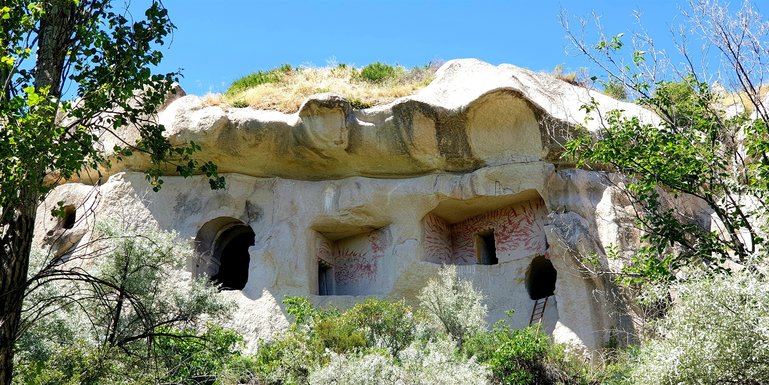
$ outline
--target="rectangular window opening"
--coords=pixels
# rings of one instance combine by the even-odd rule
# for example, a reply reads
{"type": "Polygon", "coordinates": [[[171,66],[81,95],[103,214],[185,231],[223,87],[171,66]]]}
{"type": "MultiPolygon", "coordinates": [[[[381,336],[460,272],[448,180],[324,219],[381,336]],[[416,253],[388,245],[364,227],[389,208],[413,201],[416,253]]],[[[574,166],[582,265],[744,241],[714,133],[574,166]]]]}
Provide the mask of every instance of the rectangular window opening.
{"type": "Polygon", "coordinates": [[[318,259],[318,295],[334,295],[334,275],[333,266],[329,263],[321,259],[318,259]]]}
{"type": "Polygon", "coordinates": [[[483,265],[494,265],[499,263],[496,254],[496,249],[495,238],[493,229],[476,234],[475,240],[476,250],[476,255],[477,263],[483,265]]]}

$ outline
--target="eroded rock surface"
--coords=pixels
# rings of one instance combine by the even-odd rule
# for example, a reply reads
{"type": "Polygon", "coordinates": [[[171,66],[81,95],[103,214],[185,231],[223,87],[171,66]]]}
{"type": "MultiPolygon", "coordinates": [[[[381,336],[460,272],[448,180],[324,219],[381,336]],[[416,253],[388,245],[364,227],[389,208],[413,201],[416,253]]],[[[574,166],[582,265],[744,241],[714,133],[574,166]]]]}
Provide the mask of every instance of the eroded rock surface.
{"type": "Polygon", "coordinates": [[[447,62],[438,72],[434,82],[415,95],[369,109],[355,110],[338,94],[320,94],[306,101],[296,114],[204,105],[200,97],[187,95],[174,101],[158,115],[173,142],[195,141],[203,147],[202,158],[216,162],[227,177],[227,189],[213,192],[204,177],[183,178],[167,175],[161,191],[153,194],[140,171],[148,166],[139,156],[117,164],[96,187],[74,182],[57,187],[38,211],[37,244],[59,254],[88,236],[88,224],[99,218],[119,217],[138,227],[170,229],[196,245],[198,256],[188,262],[187,270],[221,280],[239,279],[232,265],[246,263],[248,274],[242,290],[222,291],[241,305],[232,322],[253,344],[289,324],[279,302],[287,295],[309,295],[317,304],[346,306],[370,295],[414,301],[418,292],[443,264],[456,264],[460,275],[486,293],[490,324],[505,317],[506,310],[516,310],[509,323],[517,328],[530,324],[535,301],[549,300],[542,319],[544,329],[558,340],[589,351],[601,347],[613,336],[632,331],[632,322],[612,285],[589,267],[612,267],[604,249],[609,243],[630,251],[638,241],[626,203],[605,174],[571,168],[559,160],[562,143],[579,123],[594,131],[600,126],[600,116],[588,121],[580,106],[595,97],[603,110],[619,108],[652,122],[653,115],[636,106],[511,65],[496,66],[470,59],[447,62]],[[50,216],[50,208],[60,201],[76,207],[81,222],[68,230],[50,216]],[[58,243],[50,237],[69,239],[58,243]]]}
{"type": "MultiPolygon", "coordinates": [[[[194,141],[203,146],[202,159],[215,161],[223,173],[237,173],[250,176],[313,180],[359,176],[395,178],[410,177],[433,172],[470,172],[485,166],[546,160],[557,163],[563,140],[574,126],[581,124],[594,131],[599,127],[599,115],[594,112],[590,121],[581,106],[594,98],[605,109],[621,109],[647,120],[654,119],[653,115],[635,105],[614,100],[600,93],[566,83],[549,76],[510,65],[495,66],[474,59],[452,60],[440,68],[431,84],[413,96],[401,98],[389,104],[355,111],[342,96],[330,93],[316,95],[305,102],[297,113],[291,114],[247,108],[230,108],[219,106],[206,106],[202,98],[192,95],[180,96],[158,114],[172,142],[179,144],[194,141]]],[[[136,156],[121,162],[115,161],[112,168],[101,170],[104,175],[129,170],[142,170],[148,167],[147,158],[136,156]]],[[[135,138],[136,134],[127,128],[122,137],[135,138]]],[[[108,153],[113,146],[104,146],[108,153]]]]}

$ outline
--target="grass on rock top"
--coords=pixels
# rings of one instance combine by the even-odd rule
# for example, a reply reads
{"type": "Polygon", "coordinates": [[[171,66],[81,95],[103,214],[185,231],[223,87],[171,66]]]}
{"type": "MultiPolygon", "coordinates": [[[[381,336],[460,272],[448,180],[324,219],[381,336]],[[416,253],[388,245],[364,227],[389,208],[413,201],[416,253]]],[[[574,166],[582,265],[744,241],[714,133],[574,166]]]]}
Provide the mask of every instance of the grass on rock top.
{"type": "Polygon", "coordinates": [[[259,71],[235,80],[225,94],[209,94],[204,98],[208,105],[225,105],[235,107],[249,107],[282,111],[288,113],[296,112],[305,99],[313,94],[332,92],[342,95],[357,109],[366,108],[376,105],[388,103],[400,97],[411,95],[428,85],[433,79],[438,66],[432,64],[410,69],[400,66],[392,66],[377,62],[361,68],[343,64],[321,67],[301,67],[297,68],[287,65],[267,71],[259,71]]]}

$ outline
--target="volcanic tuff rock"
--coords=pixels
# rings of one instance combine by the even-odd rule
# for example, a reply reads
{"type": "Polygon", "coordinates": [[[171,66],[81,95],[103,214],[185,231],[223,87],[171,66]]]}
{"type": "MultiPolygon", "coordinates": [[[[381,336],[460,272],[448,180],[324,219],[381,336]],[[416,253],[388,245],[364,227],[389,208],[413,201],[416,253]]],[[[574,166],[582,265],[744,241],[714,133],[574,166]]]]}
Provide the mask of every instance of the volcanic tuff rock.
{"type": "MultiPolygon", "coordinates": [[[[450,60],[439,69],[433,82],[415,95],[399,99],[389,104],[355,111],[342,96],[331,93],[318,94],[305,101],[297,113],[289,114],[273,111],[205,105],[203,99],[194,95],[180,96],[159,113],[159,120],[166,128],[168,137],[176,144],[193,141],[202,145],[201,159],[216,161],[222,173],[238,173],[251,176],[314,180],[359,176],[391,178],[410,177],[439,171],[468,172],[487,166],[546,160],[558,164],[561,145],[571,129],[580,123],[595,132],[601,120],[595,111],[590,121],[581,106],[594,98],[603,110],[621,109],[650,121],[655,117],[636,105],[615,100],[598,92],[564,82],[547,75],[506,64],[495,66],[474,59],[450,60]]],[[[130,170],[145,170],[148,166],[146,157],[136,156],[113,164],[113,168],[101,170],[104,175],[130,170]]],[[[120,137],[137,138],[136,133],[128,126],[120,137]]],[[[108,154],[114,142],[107,133],[105,149],[108,154]]]]}
{"type": "Polygon", "coordinates": [[[605,174],[572,168],[559,159],[561,144],[579,123],[595,133],[602,123],[596,110],[589,120],[581,106],[594,98],[602,111],[621,109],[650,123],[656,117],[639,107],[541,74],[507,64],[496,66],[470,59],[448,61],[437,73],[434,81],[420,92],[385,105],[355,111],[343,97],[329,93],[310,97],[295,114],[206,105],[199,96],[181,96],[158,114],[172,142],[197,141],[203,148],[201,157],[216,162],[227,178],[227,189],[211,192],[204,177],[167,177],[160,193],[151,192],[140,172],[147,167],[146,158],[132,157],[103,172],[111,177],[92,187],[77,182],[60,185],[39,208],[36,242],[60,254],[87,237],[94,219],[118,216],[136,227],[169,229],[194,242],[198,256],[187,263],[189,272],[217,277],[224,284],[239,290],[222,291],[240,304],[232,322],[251,342],[268,337],[288,323],[280,302],[285,295],[306,295],[319,304],[347,305],[371,295],[414,301],[417,293],[444,263],[458,265],[459,274],[486,293],[490,323],[506,317],[506,310],[516,309],[508,324],[519,328],[529,324],[536,301],[549,300],[542,317],[544,329],[560,341],[586,349],[600,348],[613,336],[633,331],[631,314],[613,285],[588,267],[596,265],[612,268],[603,247],[612,243],[622,250],[632,250],[638,243],[627,201],[605,174]],[[49,215],[58,200],[77,209],[77,220],[70,230],[49,215]],[[66,242],[51,242],[50,235],[66,238],[66,242]],[[249,272],[245,281],[237,277],[243,269],[249,272]]]}

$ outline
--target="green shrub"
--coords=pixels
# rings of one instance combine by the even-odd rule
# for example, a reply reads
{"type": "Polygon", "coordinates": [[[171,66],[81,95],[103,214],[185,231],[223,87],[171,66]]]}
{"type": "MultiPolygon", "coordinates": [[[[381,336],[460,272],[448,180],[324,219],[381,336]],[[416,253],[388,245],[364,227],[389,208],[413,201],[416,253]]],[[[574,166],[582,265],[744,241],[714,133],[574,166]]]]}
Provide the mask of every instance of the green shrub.
{"type": "Polygon", "coordinates": [[[396,68],[392,66],[382,63],[376,62],[366,66],[362,68],[359,75],[361,79],[371,82],[376,83],[380,83],[392,79],[396,78],[396,68]]]}
{"type": "Polygon", "coordinates": [[[439,272],[437,279],[431,279],[418,295],[420,305],[434,322],[439,325],[456,341],[461,345],[466,338],[486,328],[486,307],[482,303],[483,297],[482,293],[475,289],[469,281],[460,280],[457,275],[456,266],[450,265],[442,268],[439,272]]]}
{"type": "MultiPolygon", "coordinates": [[[[60,345],[55,347],[47,353],[46,357],[38,357],[30,360],[25,351],[21,351],[16,358],[15,372],[13,380],[13,384],[58,385],[84,385],[108,383],[112,383],[112,377],[117,371],[117,362],[102,357],[99,351],[86,341],[79,340],[70,345],[60,345]]],[[[130,378],[133,382],[140,383],[141,379],[132,374],[130,378]]]]}
{"type": "Polygon", "coordinates": [[[313,304],[306,297],[294,296],[288,296],[282,301],[286,306],[286,312],[290,315],[294,317],[293,325],[302,325],[314,320],[312,319],[320,314],[313,304]]]}
{"type": "Polygon", "coordinates": [[[248,89],[256,87],[263,84],[274,83],[279,82],[282,78],[280,68],[267,71],[260,71],[252,73],[234,81],[233,82],[225,93],[227,95],[231,96],[248,89]]]}
{"type": "Polygon", "coordinates": [[[365,102],[358,98],[350,97],[352,98],[347,98],[348,102],[349,102],[351,107],[357,110],[369,108],[373,106],[373,104],[371,103],[365,102]]]}
{"type": "Polygon", "coordinates": [[[249,356],[240,354],[231,357],[226,363],[225,367],[219,372],[217,385],[244,384],[260,384],[259,379],[259,365],[256,359],[256,356],[249,356]]]}
{"type": "Polygon", "coordinates": [[[373,384],[398,384],[421,385],[447,384],[480,385],[488,384],[489,372],[487,368],[477,363],[472,359],[468,360],[458,355],[455,342],[445,339],[423,343],[415,343],[394,356],[385,351],[373,350],[365,354],[331,355],[329,364],[312,372],[309,377],[309,383],[313,385],[329,384],[344,385],[373,384]]]}
{"type": "Polygon", "coordinates": [[[397,355],[406,376],[402,383],[423,385],[444,384],[482,385],[488,384],[491,374],[488,368],[480,363],[473,357],[467,358],[460,354],[456,342],[450,339],[434,336],[426,341],[416,341],[397,355]]]}
{"type": "Polygon", "coordinates": [[[241,100],[237,100],[231,103],[232,107],[237,108],[244,108],[249,106],[249,104],[245,101],[241,100]]]}
{"type": "Polygon", "coordinates": [[[357,304],[341,316],[343,322],[352,325],[365,332],[369,346],[387,348],[393,355],[405,348],[415,339],[416,321],[411,308],[402,301],[393,302],[379,299],[369,298],[365,302],[357,304]]]}
{"type": "Polygon", "coordinates": [[[546,360],[550,346],[549,337],[534,328],[530,327],[524,329],[516,330],[509,334],[509,338],[500,345],[497,345],[497,349],[491,354],[487,362],[495,377],[505,384],[518,384],[523,385],[538,382],[546,377],[546,360]]]}
{"type": "Polygon", "coordinates": [[[210,325],[201,335],[194,330],[186,330],[169,328],[160,332],[162,336],[156,338],[154,347],[157,358],[167,371],[164,382],[183,382],[195,376],[201,376],[218,375],[232,358],[240,356],[239,350],[243,342],[243,338],[233,331],[210,325]],[[199,335],[199,338],[189,338],[190,335],[199,335]]]}
{"type": "Polygon", "coordinates": [[[307,377],[314,368],[324,366],[328,361],[328,355],[323,346],[307,328],[292,328],[277,336],[272,342],[262,342],[254,357],[253,373],[260,384],[303,384],[307,382],[307,377]]]}
{"type": "Polygon", "coordinates": [[[252,383],[276,385],[281,384],[503,384],[579,384],[595,383],[620,384],[624,366],[594,376],[591,370],[568,356],[562,346],[552,343],[549,336],[533,327],[513,331],[501,321],[489,332],[484,327],[485,308],[481,303],[482,295],[467,282],[458,278],[455,267],[444,267],[436,279],[431,280],[419,295],[427,314],[416,312],[402,301],[391,301],[371,298],[343,312],[314,307],[306,297],[288,297],[284,302],[294,321],[289,329],[270,342],[262,344],[254,357],[239,364],[238,373],[249,373],[252,383]]]}
{"type": "Polygon", "coordinates": [[[317,337],[323,345],[326,348],[337,353],[342,353],[360,350],[367,346],[367,340],[364,332],[357,327],[342,321],[337,317],[332,318],[316,321],[314,330],[317,337]]]}
{"type": "Polygon", "coordinates": [[[615,99],[620,100],[627,100],[627,91],[624,84],[620,81],[612,79],[604,83],[603,93],[615,99]]]}
{"type": "Polygon", "coordinates": [[[358,355],[346,355],[332,354],[329,365],[312,372],[307,380],[310,385],[324,385],[328,384],[343,385],[376,384],[392,384],[403,383],[404,372],[395,362],[391,355],[381,352],[373,352],[368,354],[358,355]]]}
{"type": "MultiPolygon", "coordinates": [[[[18,341],[15,365],[19,370],[13,380],[18,384],[155,384],[168,373],[177,373],[176,378],[186,377],[197,366],[203,371],[216,371],[222,364],[208,361],[210,357],[226,360],[221,350],[207,352],[226,338],[237,339],[235,335],[217,328],[208,335],[197,330],[204,327],[202,319],[214,321],[227,315],[231,305],[217,294],[217,289],[209,279],[192,277],[181,268],[193,252],[191,245],[178,239],[177,235],[154,229],[141,232],[121,226],[117,221],[97,222],[94,238],[99,240],[93,247],[98,251],[88,263],[90,277],[70,280],[50,280],[26,296],[29,303],[46,303],[51,305],[46,316],[26,329],[18,341]],[[213,337],[214,345],[208,343],[209,337],[213,337]],[[179,366],[183,360],[189,368],[179,366]]],[[[74,277],[85,277],[77,263],[74,277]]],[[[39,268],[41,260],[31,261],[33,267],[39,268]]],[[[65,269],[56,274],[73,274],[65,269]]],[[[56,267],[66,269],[67,264],[56,267]]]]}
{"type": "Polygon", "coordinates": [[[658,323],[658,337],[643,344],[631,371],[631,378],[637,384],[769,384],[769,335],[767,328],[769,321],[769,278],[748,266],[741,272],[723,273],[676,285],[673,289],[678,298],[663,320],[658,323]]]}
{"type": "Polygon", "coordinates": [[[286,306],[286,312],[294,318],[290,327],[270,341],[262,341],[252,361],[248,363],[251,375],[258,380],[258,384],[303,384],[307,382],[307,378],[312,369],[324,365],[328,362],[328,354],[325,347],[341,348],[343,346],[352,348],[355,343],[347,341],[334,326],[323,320],[339,315],[336,310],[317,309],[306,297],[288,296],[282,301],[286,306]]]}
{"type": "Polygon", "coordinates": [[[521,329],[512,330],[500,320],[491,331],[480,332],[469,338],[463,346],[463,351],[466,356],[475,357],[479,362],[487,365],[491,369],[494,382],[504,384],[568,384],[585,382],[590,368],[583,368],[567,355],[562,346],[554,344],[548,335],[533,326],[521,329]]]}

